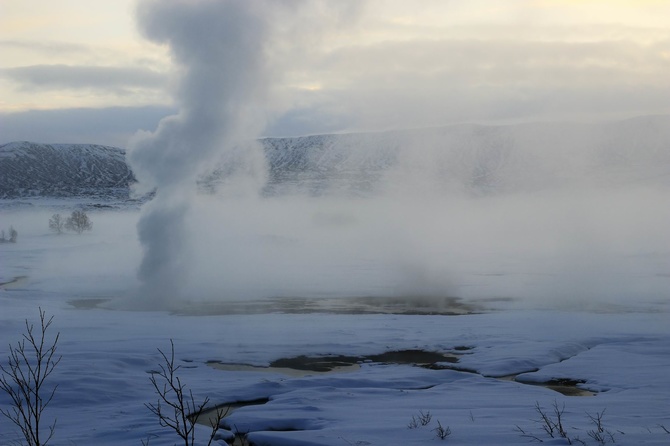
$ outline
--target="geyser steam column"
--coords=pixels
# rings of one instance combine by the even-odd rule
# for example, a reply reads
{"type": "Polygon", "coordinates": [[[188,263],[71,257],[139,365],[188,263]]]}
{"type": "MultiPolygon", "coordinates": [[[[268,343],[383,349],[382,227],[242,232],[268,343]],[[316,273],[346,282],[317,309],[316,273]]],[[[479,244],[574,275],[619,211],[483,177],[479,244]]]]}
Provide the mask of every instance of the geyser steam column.
{"type": "MultiPolygon", "coordinates": [[[[188,275],[189,259],[188,243],[184,237],[190,202],[196,191],[196,179],[206,165],[218,159],[222,151],[231,148],[242,141],[253,140],[264,127],[264,120],[255,111],[264,100],[268,89],[268,70],[265,53],[272,22],[263,8],[269,6],[262,1],[186,0],[144,0],[138,4],[137,14],[140,29],[149,40],[168,46],[179,76],[175,96],[180,113],[162,119],[155,132],[139,132],[129,143],[129,160],[143,190],[156,190],[155,198],[144,207],[138,226],[139,237],[145,252],[138,275],[142,284],[141,297],[153,305],[180,297],[182,284],[188,275]]],[[[258,166],[257,171],[262,177],[264,166],[258,166]]]]}

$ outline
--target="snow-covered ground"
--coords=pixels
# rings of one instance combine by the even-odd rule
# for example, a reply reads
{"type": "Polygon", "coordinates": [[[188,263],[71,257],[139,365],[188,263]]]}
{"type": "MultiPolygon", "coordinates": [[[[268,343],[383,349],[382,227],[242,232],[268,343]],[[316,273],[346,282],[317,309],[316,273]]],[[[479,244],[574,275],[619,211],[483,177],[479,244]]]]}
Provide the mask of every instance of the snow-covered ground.
{"type": "MultiPolygon", "coordinates": [[[[167,352],[173,339],[181,378],[200,400],[208,396],[213,404],[269,398],[269,403],[238,408],[224,420],[226,428],[249,433],[248,438],[254,445],[519,445],[541,440],[546,444],[569,444],[565,438],[549,438],[538,421],[537,404],[553,417],[553,404],[564,407],[563,422],[572,444],[600,445],[588,432],[596,428],[588,415],[603,414],[604,442],[620,445],[670,445],[670,310],[667,244],[633,253],[623,240],[610,254],[624,252],[614,271],[636,272],[625,281],[638,281],[623,291],[646,290],[641,284],[649,283],[648,294],[623,306],[621,297],[601,305],[571,300],[571,305],[550,304],[544,299],[521,304],[500,300],[489,301],[490,310],[464,316],[376,314],[217,314],[204,316],[165,311],[131,311],[119,309],[137,286],[135,275],[142,253],[135,233],[138,211],[90,211],[94,231],[80,235],[50,235],[46,224],[53,210],[39,207],[34,211],[3,209],[0,227],[12,225],[19,231],[18,244],[0,244],[0,338],[0,357],[5,365],[9,345],[19,341],[26,320],[37,322],[38,306],[54,317],[52,332],[61,332],[57,351],[63,357],[48,382],[59,386],[45,416],[58,419],[53,445],[138,445],[149,438],[151,445],[174,445],[178,438],[161,427],[145,405],[157,400],[148,378],[162,360],[157,348],[167,352]],[[372,355],[406,349],[459,353],[459,363],[440,365],[469,370],[429,369],[410,365],[364,362],[359,369],[340,373],[293,376],[271,371],[223,371],[206,365],[208,361],[266,366],[276,359],[306,355],[372,355]],[[533,383],[565,378],[582,382],[579,387],[597,392],[595,396],[567,396],[533,383]],[[105,305],[118,309],[84,308],[71,302],[84,299],[109,299],[105,305]],[[432,416],[427,426],[407,427],[421,412],[432,416]],[[438,423],[452,432],[443,442],[437,435],[438,423]],[[499,378],[518,374],[516,381],[499,378]]],[[[509,253],[503,243],[475,251],[459,265],[461,276],[451,279],[463,297],[477,280],[487,284],[467,296],[504,297],[528,284],[532,292],[541,292],[571,274],[538,282],[555,264],[536,257],[548,246],[544,244],[532,252],[514,251],[514,260],[491,254],[493,248],[509,253]],[[501,296],[489,292],[498,286],[507,291],[501,296]],[[531,265],[534,277],[520,276],[531,265]]],[[[265,244],[255,244],[241,221],[208,219],[206,224],[233,227],[237,232],[215,240],[238,249],[240,273],[258,263],[259,275],[271,269],[270,259],[285,277],[300,277],[300,268],[317,260],[296,248],[301,241],[299,212],[290,225],[278,217],[271,222],[279,233],[253,227],[265,244]],[[297,234],[279,230],[291,226],[297,234]],[[245,243],[251,250],[243,257],[245,243]]],[[[336,267],[346,272],[321,279],[328,285],[362,268],[379,280],[396,274],[375,269],[375,260],[392,269],[386,255],[372,258],[360,243],[356,251],[342,251],[341,243],[353,234],[345,234],[324,246],[331,264],[307,271],[314,276],[302,291],[319,284],[319,275],[336,267]]],[[[316,239],[320,231],[346,230],[353,224],[344,213],[328,207],[311,216],[318,229],[308,235],[316,239]]],[[[17,430],[4,418],[0,418],[0,445],[19,441],[17,430]]],[[[576,250],[568,258],[578,266],[607,257],[576,250]]],[[[455,244],[463,254],[468,246],[458,237],[459,217],[452,214],[457,230],[445,243],[455,244]]],[[[379,234],[359,232],[361,237],[386,239],[388,227],[379,234]]],[[[356,276],[351,279],[374,291],[374,283],[356,276]]],[[[287,284],[278,280],[265,282],[261,288],[287,284]]],[[[200,425],[197,433],[204,442],[209,432],[200,425]]],[[[441,258],[440,246],[431,246],[435,255],[430,261],[441,258]]],[[[597,302],[595,287],[583,297],[597,302]]],[[[503,218],[502,225],[517,226],[517,221],[503,218]]],[[[0,394],[2,409],[8,408],[8,398],[0,394]]],[[[356,218],[365,218],[366,206],[362,206],[356,218]]],[[[613,207],[607,218],[620,218],[613,207]]],[[[606,280],[596,268],[588,272],[606,280]]],[[[435,223],[423,222],[423,231],[435,223]]],[[[244,278],[232,277],[240,285],[244,278]]]]}

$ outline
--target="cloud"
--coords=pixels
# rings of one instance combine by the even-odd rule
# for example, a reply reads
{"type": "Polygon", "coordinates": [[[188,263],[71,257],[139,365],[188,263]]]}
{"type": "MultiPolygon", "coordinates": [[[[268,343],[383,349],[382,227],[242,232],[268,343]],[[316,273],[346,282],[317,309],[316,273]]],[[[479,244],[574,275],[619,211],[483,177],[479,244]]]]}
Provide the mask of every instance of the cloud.
{"type": "Polygon", "coordinates": [[[91,143],[115,146],[125,148],[130,137],[139,130],[153,129],[162,118],[175,112],[173,108],[162,106],[143,106],[135,107],[80,108],[48,110],[35,110],[11,113],[0,113],[0,144],[23,140],[47,143],[91,143]]]}
{"type": "Polygon", "coordinates": [[[71,66],[57,64],[59,65],[38,65],[8,68],[0,70],[0,76],[10,79],[25,89],[39,88],[44,89],[98,89],[123,93],[127,93],[136,88],[149,89],[164,88],[167,82],[166,75],[149,69],[134,67],[71,66]]]}
{"type": "Polygon", "coordinates": [[[89,54],[93,52],[93,49],[85,45],[76,43],[52,41],[43,42],[20,40],[0,40],[0,47],[11,49],[15,49],[23,51],[30,51],[45,54],[52,56],[56,54],[64,55],[79,54],[89,54]]]}
{"type": "Polygon", "coordinates": [[[524,120],[581,117],[588,111],[592,116],[614,113],[618,116],[629,116],[641,113],[669,113],[670,81],[666,74],[670,63],[667,53],[667,40],[658,40],[647,44],[624,40],[607,40],[587,42],[574,42],[483,38],[479,39],[435,39],[404,41],[387,41],[366,45],[351,44],[316,54],[303,65],[297,63],[287,77],[297,83],[309,84],[318,80],[318,95],[297,91],[293,93],[304,110],[319,107],[321,115],[346,115],[362,129],[439,125],[461,120],[524,120]]]}
{"type": "Polygon", "coordinates": [[[514,40],[485,41],[476,40],[450,40],[391,42],[361,47],[347,47],[324,55],[319,62],[319,75],[326,79],[327,85],[356,88],[383,88],[414,87],[425,82],[444,82],[444,86],[529,85],[547,86],[584,85],[596,87],[604,82],[611,84],[625,83],[642,85],[652,82],[664,85],[669,83],[663,75],[668,67],[668,58],[653,45],[640,45],[629,42],[602,42],[580,43],[554,42],[533,42],[514,40]]]}
{"type": "Polygon", "coordinates": [[[282,114],[269,125],[262,136],[275,137],[300,136],[318,134],[326,134],[339,132],[343,129],[354,127],[356,123],[352,120],[352,117],[337,111],[336,108],[329,110],[327,106],[319,105],[311,107],[292,109],[282,114]]]}
{"type": "MultiPolygon", "coordinates": [[[[575,15],[579,3],[563,2],[559,7],[550,2],[523,1],[513,4],[485,1],[461,2],[426,1],[419,5],[374,0],[366,2],[287,2],[284,9],[274,2],[262,3],[279,30],[272,37],[271,50],[264,50],[264,63],[274,68],[262,85],[270,100],[255,105],[259,123],[273,117],[266,135],[278,136],[438,125],[461,121],[520,120],[623,117],[641,114],[670,112],[670,76],[670,28],[662,26],[667,15],[636,6],[635,2],[594,2],[599,15],[575,15]]],[[[117,51],[83,44],[16,39],[0,41],[0,47],[37,56],[0,71],[5,94],[0,103],[6,109],[158,104],[173,96],[178,103],[194,97],[190,104],[176,104],[192,108],[195,102],[208,103],[209,91],[198,97],[184,89],[199,91],[196,84],[207,83],[206,72],[191,85],[181,84],[178,92],[168,89],[167,52],[180,30],[177,18],[167,14],[144,18],[148,24],[142,31],[153,43],[143,42],[143,53],[124,58],[117,51]],[[41,64],[51,52],[69,65],[41,64]]],[[[171,80],[184,74],[184,65],[206,54],[215,57],[224,45],[202,30],[179,37],[190,50],[172,58],[171,80]]],[[[231,75],[224,66],[221,77],[231,75]]],[[[187,9],[181,1],[173,7],[187,9]]]]}

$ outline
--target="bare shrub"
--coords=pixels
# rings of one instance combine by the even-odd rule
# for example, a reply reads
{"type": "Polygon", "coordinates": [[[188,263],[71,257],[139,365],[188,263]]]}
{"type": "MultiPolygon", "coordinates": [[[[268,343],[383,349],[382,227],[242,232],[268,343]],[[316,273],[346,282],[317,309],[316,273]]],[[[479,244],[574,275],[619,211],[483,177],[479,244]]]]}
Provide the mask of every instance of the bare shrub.
{"type": "Polygon", "coordinates": [[[445,427],[442,426],[439,420],[437,422],[438,426],[432,430],[436,433],[436,437],[440,439],[441,440],[445,440],[450,434],[451,436],[451,430],[449,426],[445,427]]]}
{"type": "MultiPolygon", "coordinates": [[[[539,414],[540,418],[534,421],[539,424],[544,432],[551,438],[564,438],[568,445],[572,445],[574,441],[579,441],[578,438],[571,438],[568,434],[564,427],[563,416],[565,409],[565,405],[559,406],[558,402],[555,399],[552,405],[553,413],[547,411],[540,406],[539,402],[535,402],[535,411],[539,414]]],[[[516,425],[515,430],[523,437],[527,438],[531,441],[544,442],[539,435],[529,432],[516,425]]]]}
{"type": "MultiPolygon", "coordinates": [[[[563,414],[565,410],[565,405],[560,405],[555,400],[552,406],[552,412],[546,411],[537,401],[534,408],[540,416],[539,420],[533,420],[540,425],[545,434],[552,438],[563,438],[570,445],[577,443],[585,445],[585,441],[576,436],[570,437],[564,427],[564,419],[563,414]]],[[[607,443],[616,443],[615,438],[613,433],[604,427],[603,421],[605,409],[594,414],[586,413],[594,428],[587,431],[588,436],[598,444],[603,445],[607,443]]],[[[514,428],[521,436],[535,442],[544,442],[540,435],[525,430],[518,425],[514,428]]],[[[621,430],[616,432],[624,434],[621,430]]]]}
{"type": "Polygon", "coordinates": [[[17,344],[9,346],[8,367],[1,365],[0,389],[9,395],[12,406],[8,409],[0,408],[0,413],[7,418],[19,428],[24,439],[29,446],[42,446],[47,444],[53,436],[55,431],[56,420],[51,424],[47,426],[48,432],[43,432],[43,413],[53,398],[57,385],[49,389],[45,387],[45,381],[60,361],[61,357],[55,357],[59,336],[59,332],[52,341],[47,341],[47,332],[53,321],[53,316],[47,319],[44,311],[39,308],[40,325],[36,331],[34,325],[25,320],[26,332],[17,344]]]}
{"type": "Polygon", "coordinates": [[[66,220],[64,226],[67,230],[71,230],[80,234],[85,231],[88,231],[92,229],[92,223],[89,218],[87,214],[83,211],[79,210],[75,210],[66,220]]]}
{"type": "Polygon", "coordinates": [[[13,226],[10,226],[9,233],[9,238],[6,238],[5,231],[3,230],[0,231],[0,243],[16,243],[18,233],[14,228],[13,226]]]}
{"type": "Polygon", "coordinates": [[[608,430],[604,428],[603,421],[605,410],[600,411],[602,412],[596,412],[593,416],[587,412],[587,415],[594,425],[594,429],[588,431],[587,434],[599,444],[603,445],[610,441],[615,444],[614,434],[608,430]]]}
{"type": "Polygon", "coordinates": [[[59,213],[55,213],[57,214],[53,214],[48,223],[49,229],[57,234],[63,233],[65,226],[65,221],[59,213]]]}
{"type": "Polygon", "coordinates": [[[419,427],[428,425],[432,419],[432,416],[429,411],[424,412],[420,411],[418,416],[412,416],[412,418],[408,424],[408,429],[414,429],[419,427]]]}
{"type": "MultiPolygon", "coordinates": [[[[159,349],[158,350],[163,359],[163,363],[159,364],[160,371],[153,371],[150,380],[159,398],[156,404],[144,404],[148,409],[158,417],[161,426],[174,430],[185,446],[191,446],[195,444],[195,424],[203,413],[209,401],[208,396],[201,404],[196,404],[192,391],[188,390],[176,373],[181,366],[175,365],[174,344],[170,339],[171,348],[169,356],[159,349]]],[[[211,432],[207,446],[211,445],[219,428],[220,422],[227,413],[227,409],[221,408],[216,411],[214,419],[211,424],[211,432]]]]}

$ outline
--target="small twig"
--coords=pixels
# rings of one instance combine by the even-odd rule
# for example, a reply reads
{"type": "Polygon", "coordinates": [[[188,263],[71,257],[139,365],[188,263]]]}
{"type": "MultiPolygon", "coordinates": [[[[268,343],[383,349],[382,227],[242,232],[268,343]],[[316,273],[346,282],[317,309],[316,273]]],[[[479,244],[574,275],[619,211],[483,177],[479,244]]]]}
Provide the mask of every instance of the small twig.
{"type": "Polygon", "coordinates": [[[600,412],[596,412],[596,414],[592,415],[587,412],[586,413],[588,417],[596,426],[597,432],[601,433],[605,431],[602,425],[602,420],[605,412],[605,408],[600,412]]]}
{"type": "Polygon", "coordinates": [[[554,425],[558,432],[560,436],[568,441],[568,444],[572,444],[570,439],[567,434],[563,426],[562,418],[565,408],[564,403],[560,409],[556,400],[554,400],[553,406],[556,419],[554,425]]]}
{"type": "Polygon", "coordinates": [[[536,422],[540,423],[544,431],[552,438],[554,438],[554,433],[555,425],[546,413],[541,407],[537,401],[535,405],[536,412],[540,415],[541,419],[536,422]]]}
{"type": "Polygon", "coordinates": [[[446,439],[450,434],[451,436],[451,430],[449,426],[446,427],[446,428],[442,426],[439,420],[437,421],[438,425],[433,431],[436,432],[436,437],[442,440],[446,439]]]}
{"type": "Polygon", "coordinates": [[[429,411],[424,412],[420,411],[418,416],[413,415],[407,427],[410,429],[414,429],[420,427],[428,425],[432,421],[432,416],[429,411]]]}
{"type": "Polygon", "coordinates": [[[528,433],[520,427],[521,426],[516,425],[515,430],[520,433],[520,436],[525,438],[529,438],[531,442],[532,441],[536,441],[541,443],[544,441],[535,435],[528,433]]]}

